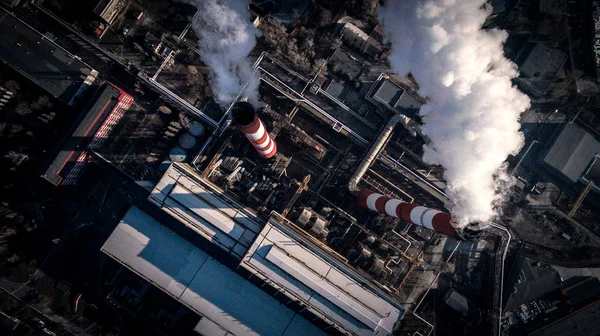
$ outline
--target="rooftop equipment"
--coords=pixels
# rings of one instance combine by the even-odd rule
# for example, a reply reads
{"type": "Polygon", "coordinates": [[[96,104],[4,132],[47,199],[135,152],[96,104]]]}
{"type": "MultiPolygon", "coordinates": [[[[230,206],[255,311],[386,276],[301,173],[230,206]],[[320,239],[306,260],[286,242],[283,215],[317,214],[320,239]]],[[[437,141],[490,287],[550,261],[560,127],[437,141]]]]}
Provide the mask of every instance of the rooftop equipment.
{"type": "Polygon", "coordinates": [[[235,104],[232,109],[232,117],[237,125],[254,147],[262,158],[269,159],[273,157],[277,152],[277,146],[275,142],[268,133],[262,121],[259,119],[253,106],[249,103],[242,101],[235,104]]]}

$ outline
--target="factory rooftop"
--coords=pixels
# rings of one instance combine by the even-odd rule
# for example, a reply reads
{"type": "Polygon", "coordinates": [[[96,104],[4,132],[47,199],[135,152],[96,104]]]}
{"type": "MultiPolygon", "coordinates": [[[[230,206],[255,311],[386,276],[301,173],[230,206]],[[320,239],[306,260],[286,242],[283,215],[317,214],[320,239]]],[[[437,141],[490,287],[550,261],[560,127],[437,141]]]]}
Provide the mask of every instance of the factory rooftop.
{"type": "Polygon", "coordinates": [[[275,285],[292,300],[296,300],[306,308],[330,323],[342,332],[360,335],[389,335],[403,312],[399,305],[386,298],[385,294],[377,291],[368,281],[346,266],[341,257],[285,219],[275,213],[265,226],[245,256],[241,265],[260,278],[275,285]]]}
{"type": "Polygon", "coordinates": [[[138,275],[188,307],[202,317],[195,329],[205,335],[287,335],[320,335],[324,333],[297,313],[282,305],[274,298],[232,270],[176,234],[149,215],[136,207],[131,207],[100,250],[138,275]]]}
{"type": "Polygon", "coordinates": [[[558,49],[550,47],[543,42],[528,42],[517,57],[516,62],[519,66],[520,75],[519,80],[532,90],[535,94],[543,94],[558,72],[562,67],[568,57],[565,53],[558,49]]]}
{"type": "Polygon", "coordinates": [[[381,104],[392,111],[404,114],[412,118],[417,113],[424,102],[419,98],[418,98],[408,90],[401,87],[397,84],[393,82],[385,76],[381,76],[378,81],[374,85],[368,98],[373,102],[381,104]]]}
{"type": "Polygon", "coordinates": [[[186,226],[232,255],[238,259],[242,258],[262,227],[262,223],[257,219],[254,211],[236,202],[221,192],[213,192],[218,188],[200,176],[192,167],[184,164],[175,163],[169,167],[150,195],[149,200],[186,226]]]}
{"type": "Polygon", "coordinates": [[[545,155],[543,161],[567,178],[573,182],[578,181],[582,176],[584,172],[600,150],[600,143],[593,135],[574,123],[566,123],[560,133],[554,141],[551,147],[545,155]]]}
{"type": "MultiPolygon", "coordinates": [[[[250,274],[274,287],[310,313],[342,332],[359,335],[372,334],[386,335],[390,333],[404,311],[387,293],[347,265],[348,260],[274,211],[265,226],[267,219],[233,197],[236,195],[224,190],[207,178],[215,174],[216,170],[208,170],[202,175],[189,165],[176,162],[168,169],[152,191],[148,199],[152,204],[157,206],[182,226],[218,247],[250,274]],[[299,266],[295,269],[287,268],[283,263],[299,266]],[[322,280],[325,273],[327,281],[322,280]]],[[[232,158],[221,155],[219,160],[232,171],[240,171],[241,166],[231,166],[232,158]]]]}
{"type": "MultiPolygon", "coordinates": [[[[155,186],[149,187],[149,198],[137,206],[178,237],[160,244],[174,250],[163,254],[187,255],[176,246],[191,244],[244,277],[247,281],[285,305],[284,309],[297,312],[328,332],[357,335],[390,335],[404,312],[398,300],[406,298],[405,284],[410,274],[419,266],[422,246],[408,231],[416,226],[392,216],[384,217],[357,207],[357,193],[349,186],[369,149],[375,142],[390,151],[375,155],[355,184],[355,188],[365,188],[404,200],[442,209],[444,195],[434,195],[429,191],[437,188],[426,181],[422,172],[412,171],[387,143],[391,134],[405,125],[399,121],[407,116],[392,117],[381,131],[358,120],[350,126],[337,119],[341,107],[322,109],[310,98],[296,99],[306,83],[298,74],[271,58],[265,57],[260,66],[261,76],[259,109],[234,109],[232,127],[226,127],[221,135],[210,138],[191,164],[173,163],[155,186]],[[270,159],[264,159],[259,144],[273,143],[270,159]],[[390,158],[391,153],[403,162],[390,158]]],[[[182,257],[176,269],[193,269],[198,274],[171,285],[183,292],[171,293],[176,299],[202,314],[207,314],[206,304],[216,303],[224,316],[232,308],[209,296],[210,288],[194,296],[186,296],[186,291],[197,292],[192,284],[206,272],[192,261],[182,257]]],[[[118,257],[119,250],[109,240],[103,249],[116,259],[162,289],[155,274],[147,271],[147,264],[136,262],[126,255],[118,257]]],[[[244,317],[243,325],[255,332],[254,322],[244,317]]],[[[149,247],[142,247],[142,253],[129,253],[138,256],[154,251],[149,247]]],[[[247,311],[253,311],[255,302],[253,298],[246,305],[247,311]]],[[[212,321],[227,328],[228,321],[212,321]]]]}
{"type": "Polygon", "coordinates": [[[0,8],[0,51],[0,59],[55,97],[69,105],[75,105],[75,99],[85,91],[95,80],[97,72],[78,58],[68,52],[52,41],[52,39],[38,32],[9,13],[0,8]]]}
{"type": "Polygon", "coordinates": [[[76,183],[78,177],[87,159],[86,150],[98,148],[125,112],[133,102],[133,98],[114,85],[107,82],[100,87],[94,97],[81,112],[79,118],[63,141],[60,150],[42,175],[43,178],[55,185],[76,183]]]}

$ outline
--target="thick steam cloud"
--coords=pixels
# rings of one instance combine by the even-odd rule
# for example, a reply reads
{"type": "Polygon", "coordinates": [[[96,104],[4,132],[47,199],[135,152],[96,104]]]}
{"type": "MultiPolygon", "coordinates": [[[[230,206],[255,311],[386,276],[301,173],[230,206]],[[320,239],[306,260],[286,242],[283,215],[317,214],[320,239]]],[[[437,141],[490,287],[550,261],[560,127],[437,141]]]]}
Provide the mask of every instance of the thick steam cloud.
{"type": "Polygon", "coordinates": [[[253,72],[248,56],[256,44],[256,37],[259,32],[250,22],[250,14],[248,10],[248,0],[181,0],[196,6],[199,12],[192,24],[193,29],[199,39],[199,53],[204,63],[210,68],[212,88],[215,100],[222,106],[227,106],[233,102],[246,83],[248,83],[243,94],[248,97],[251,102],[257,101],[258,79],[253,72]]]}
{"type": "Polygon", "coordinates": [[[425,147],[424,160],[429,163],[442,165],[445,169],[445,178],[448,183],[447,192],[453,202],[451,212],[461,225],[474,221],[485,222],[497,216],[497,207],[503,197],[502,186],[512,179],[506,173],[504,163],[508,155],[516,152],[523,146],[523,137],[519,130],[519,117],[529,106],[529,98],[512,85],[511,80],[518,76],[517,67],[503,56],[503,44],[508,36],[506,32],[496,29],[482,30],[482,26],[491,12],[491,8],[486,7],[486,0],[388,0],[386,5],[378,13],[387,37],[392,44],[392,51],[388,57],[395,72],[401,75],[411,73],[419,85],[419,93],[428,98],[427,103],[421,109],[420,114],[427,116],[423,130],[432,142],[425,147]]]}

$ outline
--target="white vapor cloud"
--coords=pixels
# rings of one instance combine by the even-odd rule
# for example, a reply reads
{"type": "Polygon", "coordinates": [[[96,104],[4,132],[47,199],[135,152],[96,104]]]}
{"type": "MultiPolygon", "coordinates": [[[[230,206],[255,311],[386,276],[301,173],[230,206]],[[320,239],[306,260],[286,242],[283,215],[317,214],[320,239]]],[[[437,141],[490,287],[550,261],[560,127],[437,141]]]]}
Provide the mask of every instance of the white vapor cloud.
{"type": "Polygon", "coordinates": [[[249,0],[181,0],[196,6],[200,12],[192,23],[192,27],[199,39],[199,52],[202,60],[210,68],[212,89],[216,101],[222,106],[227,106],[232,103],[235,98],[242,89],[244,84],[248,83],[243,94],[249,97],[250,102],[257,102],[259,79],[253,75],[253,70],[248,56],[256,44],[256,37],[260,32],[251,24],[248,6],[249,0]]]}
{"type": "Polygon", "coordinates": [[[419,93],[428,98],[427,102],[421,109],[420,114],[428,116],[423,130],[432,142],[425,146],[424,161],[433,164],[441,164],[445,169],[444,175],[448,185],[447,192],[452,201],[451,212],[461,226],[473,221],[485,222],[494,218],[503,199],[503,190],[513,179],[507,174],[504,162],[509,154],[515,153],[523,146],[523,137],[520,131],[519,115],[530,106],[529,98],[512,85],[511,80],[519,75],[516,66],[504,57],[503,44],[509,35],[504,31],[495,29],[487,30],[481,29],[491,10],[484,0],[388,0],[386,5],[378,13],[387,37],[392,44],[392,50],[388,58],[395,72],[401,75],[411,73],[419,85],[419,93]]]}

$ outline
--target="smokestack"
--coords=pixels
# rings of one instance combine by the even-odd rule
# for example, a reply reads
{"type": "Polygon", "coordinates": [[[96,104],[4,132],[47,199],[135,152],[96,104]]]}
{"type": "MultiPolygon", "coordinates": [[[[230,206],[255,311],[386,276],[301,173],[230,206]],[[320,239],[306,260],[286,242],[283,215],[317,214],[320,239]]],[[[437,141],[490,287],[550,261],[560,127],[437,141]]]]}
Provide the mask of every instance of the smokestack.
{"type": "Polygon", "coordinates": [[[262,158],[271,159],[277,152],[277,146],[275,142],[268,133],[266,128],[262,122],[258,117],[254,108],[250,103],[243,101],[235,103],[232,109],[232,117],[234,121],[247,138],[252,144],[262,158]]]}
{"type": "Polygon", "coordinates": [[[427,228],[451,237],[459,239],[463,238],[452,224],[452,218],[450,214],[434,209],[424,207],[414,203],[410,203],[400,199],[394,199],[374,192],[367,189],[362,189],[357,200],[357,204],[362,208],[379,212],[381,214],[401,219],[407,222],[427,228]]]}
{"type": "Polygon", "coordinates": [[[488,222],[498,215],[497,209],[505,197],[505,192],[514,180],[506,171],[505,161],[508,155],[517,153],[523,143],[519,120],[520,114],[529,108],[529,98],[518,90],[513,84],[512,79],[518,77],[517,66],[504,57],[503,45],[508,36],[507,32],[497,29],[482,29],[492,10],[486,0],[390,0],[379,10],[378,15],[387,39],[392,44],[388,59],[394,71],[399,75],[411,74],[418,84],[420,95],[427,97],[427,103],[421,107],[419,114],[427,118],[422,131],[432,141],[424,147],[423,159],[426,163],[442,165],[445,169],[444,178],[448,186],[446,191],[452,202],[451,211],[455,222],[461,228],[475,221],[488,222]]]}

